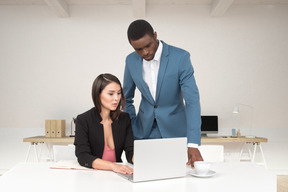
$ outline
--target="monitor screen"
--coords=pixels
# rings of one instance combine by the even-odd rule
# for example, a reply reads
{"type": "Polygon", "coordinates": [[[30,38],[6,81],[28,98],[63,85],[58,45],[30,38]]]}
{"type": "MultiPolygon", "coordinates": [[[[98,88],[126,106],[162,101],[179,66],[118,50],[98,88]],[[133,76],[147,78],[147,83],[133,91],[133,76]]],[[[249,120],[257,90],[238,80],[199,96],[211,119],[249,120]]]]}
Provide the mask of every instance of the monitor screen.
{"type": "Polygon", "coordinates": [[[201,135],[204,136],[202,135],[213,134],[218,133],[218,116],[201,116],[202,123],[201,126],[201,135]]]}

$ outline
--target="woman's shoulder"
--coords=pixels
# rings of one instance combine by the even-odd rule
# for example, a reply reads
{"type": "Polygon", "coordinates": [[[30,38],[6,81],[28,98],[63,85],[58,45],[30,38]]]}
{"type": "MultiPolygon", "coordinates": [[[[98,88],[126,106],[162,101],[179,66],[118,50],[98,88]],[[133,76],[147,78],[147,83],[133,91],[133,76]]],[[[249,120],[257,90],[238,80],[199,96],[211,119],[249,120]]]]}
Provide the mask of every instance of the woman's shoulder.
{"type": "Polygon", "coordinates": [[[130,116],[129,113],[123,112],[121,112],[119,116],[119,120],[130,120],[130,116]]]}
{"type": "Polygon", "coordinates": [[[95,116],[97,111],[96,112],[96,108],[94,107],[85,112],[78,115],[77,118],[77,119],[82,118],[80,119],[85,119],[89,118],[90,120],[91,116],[95,116]]]}
{"type": "Polygon", "coordinates": [[[129,114],[125,112],[121,112],[118,117],[117,121],[114,123],[116,123],[122,127],[125,128],[123,127],[127,128],[127,126],[131,124],[130,116],[129,114]]]}

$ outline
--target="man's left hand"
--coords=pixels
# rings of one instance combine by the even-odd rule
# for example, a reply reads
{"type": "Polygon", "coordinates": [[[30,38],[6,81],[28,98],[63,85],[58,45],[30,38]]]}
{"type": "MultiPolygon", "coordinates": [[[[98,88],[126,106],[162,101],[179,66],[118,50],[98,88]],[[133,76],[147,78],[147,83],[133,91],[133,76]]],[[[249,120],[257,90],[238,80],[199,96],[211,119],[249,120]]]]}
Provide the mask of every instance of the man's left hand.
{"type": "Polygon", "coordinates": [[[188,147],[188,160],[187,165],[191,165],[192,168],[194,168],[194,162],[197,161],[203,161],[203,159],[200,152],[198,148],[196,148],[188,147]]]}

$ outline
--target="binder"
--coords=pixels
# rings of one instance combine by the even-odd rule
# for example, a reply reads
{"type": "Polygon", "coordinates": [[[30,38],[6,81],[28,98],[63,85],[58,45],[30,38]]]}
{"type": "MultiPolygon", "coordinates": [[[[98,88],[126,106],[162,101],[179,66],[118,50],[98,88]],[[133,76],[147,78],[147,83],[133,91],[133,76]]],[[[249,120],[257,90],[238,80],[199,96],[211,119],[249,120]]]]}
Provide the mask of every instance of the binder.
{"type": "Polygon", "coordinates": [[[45,120],[45,137],[51,137],[51,128],[50,130],[51,121],[49,120],[45,120]]]}
{"type": "Polygon", "coordinates": [[[51,121],[50,126],[51,137],[56,137],[56,120],[49,120],[51,121]]]}
{"type": "Polygon", "coordinates": [[[65,120],[56,120],[56,137],[65,137],[65,120]]]}

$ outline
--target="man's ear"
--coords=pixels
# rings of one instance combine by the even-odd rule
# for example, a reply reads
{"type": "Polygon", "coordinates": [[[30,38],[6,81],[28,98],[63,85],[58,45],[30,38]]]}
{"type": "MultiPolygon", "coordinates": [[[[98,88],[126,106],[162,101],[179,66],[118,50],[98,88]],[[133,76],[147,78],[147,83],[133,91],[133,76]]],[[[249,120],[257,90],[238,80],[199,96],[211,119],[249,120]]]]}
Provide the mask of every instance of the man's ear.
{"type": "Polygon", "coordinates": [[[154,36],[153,34],[155,40],[157,40],[157,32],[154,32],[154,36]]]}

